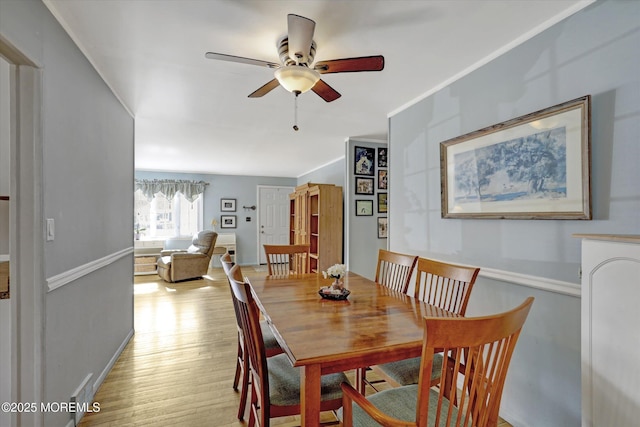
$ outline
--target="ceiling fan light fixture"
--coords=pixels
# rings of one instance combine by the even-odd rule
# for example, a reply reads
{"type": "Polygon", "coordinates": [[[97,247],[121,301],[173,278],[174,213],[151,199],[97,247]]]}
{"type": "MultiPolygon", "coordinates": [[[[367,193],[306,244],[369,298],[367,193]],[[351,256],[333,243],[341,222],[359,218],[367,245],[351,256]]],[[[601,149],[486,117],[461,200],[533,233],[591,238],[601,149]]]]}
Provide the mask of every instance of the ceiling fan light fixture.
{"type": "Polygon", "coordinates": [[[288,91],[294,93],[304,93],[310,90],[320,79],[320,74],[316,71],[305,66],[294,65],[279,67],[275,72],[275,77],[281,85],[288,91]]]}

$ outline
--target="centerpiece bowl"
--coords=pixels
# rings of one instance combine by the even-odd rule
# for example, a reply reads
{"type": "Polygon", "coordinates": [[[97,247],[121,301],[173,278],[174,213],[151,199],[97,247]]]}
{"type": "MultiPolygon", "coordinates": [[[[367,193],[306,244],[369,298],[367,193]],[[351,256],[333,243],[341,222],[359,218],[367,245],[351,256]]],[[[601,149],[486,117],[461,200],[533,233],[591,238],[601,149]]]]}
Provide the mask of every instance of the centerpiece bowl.
{"type": "Polygon", "coordinates": [[[349,289],[344,288],[338,289],[334,289],[330,286],[325,287],[321,287],[318,293],[322,298],[332,300],[346,300],[350,293],[349,289]]]}

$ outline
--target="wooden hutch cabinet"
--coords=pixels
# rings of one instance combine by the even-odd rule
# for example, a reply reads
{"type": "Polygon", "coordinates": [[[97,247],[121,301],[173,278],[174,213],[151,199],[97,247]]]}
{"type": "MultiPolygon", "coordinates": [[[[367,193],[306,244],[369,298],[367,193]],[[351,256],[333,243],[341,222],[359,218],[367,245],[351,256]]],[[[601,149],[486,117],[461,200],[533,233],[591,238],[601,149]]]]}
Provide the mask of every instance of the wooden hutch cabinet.
{"type": "Polygon", "coordinates": [[[290,244],[308,244],[310,247],[309,272],[320,272],[335,264],[342,263],[343,243],[343,206],[342,187],[329,184],[322,184],[308,183],[296,187],[295,191],[290,196],[290,209],[291,213],[290,224],[290,244]]]}

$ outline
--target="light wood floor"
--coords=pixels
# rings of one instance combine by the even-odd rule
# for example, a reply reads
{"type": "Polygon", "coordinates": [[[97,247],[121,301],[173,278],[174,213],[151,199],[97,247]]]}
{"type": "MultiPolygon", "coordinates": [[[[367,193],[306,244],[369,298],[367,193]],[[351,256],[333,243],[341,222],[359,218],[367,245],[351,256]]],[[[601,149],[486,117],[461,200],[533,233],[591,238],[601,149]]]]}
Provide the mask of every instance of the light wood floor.
{"type": "MultiPolygon", "coordinates": [[[[80,423],[80,427],[97,426],[187,426],[231,427],[247,425],[236,418],[240,395],[232,389],[237,343],[234,313],[228,284],[222,269],[212,269],[204,279],[172,284],[164,282],[156,275],[136,276],[134,280],[135,308],[135,334],[94,397],[95,401],[100,403],[100,412],[88,413],[80,423]]],[[[284,417],[271,421],[274,426],[299,426],[299,417],[284,417]]],[[[265,268],[243,267],[243,273],[247,276],[266,274],[265,268]]],[[[332,413],[324,415],[327,421],[334,419],[332,413]]],[[[498,427],[511,427],[507,422],[501,422],[498,427]]],[[[347,375],[353,379],[353,372],[347,375]]]]}

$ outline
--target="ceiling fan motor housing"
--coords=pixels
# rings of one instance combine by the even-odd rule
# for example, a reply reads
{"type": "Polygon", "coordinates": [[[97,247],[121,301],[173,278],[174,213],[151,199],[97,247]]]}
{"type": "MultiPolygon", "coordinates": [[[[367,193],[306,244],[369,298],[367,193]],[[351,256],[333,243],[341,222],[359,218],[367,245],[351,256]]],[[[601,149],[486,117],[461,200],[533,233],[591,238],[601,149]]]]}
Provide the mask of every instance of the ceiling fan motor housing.
{"type": "Polygon", "coordinates": [[[308,59],[308,62],[304,63],[297,62],[289,56],[289,48],[288,37],[283,37],[278,43],[278,54],[280,59],[284,66],[297,65],[305,66],[309,67],[313,62],[315,56],[316,50],[316,44],[313,40],[311,44],[310,51],[307,55],[308,59]]]}

